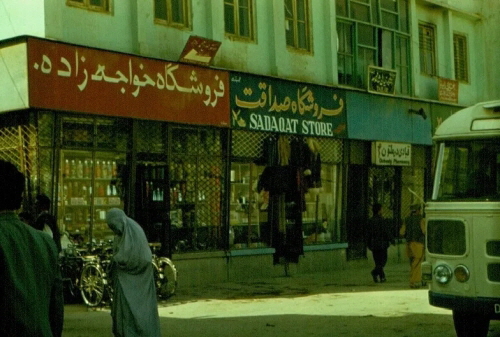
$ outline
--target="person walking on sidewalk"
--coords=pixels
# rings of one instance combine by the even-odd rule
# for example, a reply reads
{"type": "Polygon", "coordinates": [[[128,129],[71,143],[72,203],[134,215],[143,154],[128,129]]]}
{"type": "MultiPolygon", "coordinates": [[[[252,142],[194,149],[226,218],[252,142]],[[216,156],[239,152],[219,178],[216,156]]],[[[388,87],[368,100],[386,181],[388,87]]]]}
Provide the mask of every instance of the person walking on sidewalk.
{"type": "Polygon", "coordinates": [[[386,280],[384,269],[388,259],[388,255],[387,251],[393,239],[386,219],[382,215],[382,204],[377,203],[372,206],[373,215],[368,224],[367,237],[367,243],[368,247],[372,252],[375,266],[371,273],[374,282],[385,282],[386,280]]]}
{"type": "Polygon", "coordinates": [[[111,304],[112,330],[115,337],[161,337],[160,326],[152,263],[152,253],[144,231],[138,223],[126,215],[122,209],[114,208],[107,212],[106,220],[109,228],[115,233],[111,275],[113,282],[114,297],[111,304]]]}
{"type": "Polygon", "coordinates": [[[421,213],[421,207],[419,204],[410,205],[411,214],[406,218],[400,231],[400,235],[406,239],[406,253],[409,259],[410,267],[410,288],[419,288],[422,284],[421,264],[424,258],[425,228],[425,221],[421,213]]]}

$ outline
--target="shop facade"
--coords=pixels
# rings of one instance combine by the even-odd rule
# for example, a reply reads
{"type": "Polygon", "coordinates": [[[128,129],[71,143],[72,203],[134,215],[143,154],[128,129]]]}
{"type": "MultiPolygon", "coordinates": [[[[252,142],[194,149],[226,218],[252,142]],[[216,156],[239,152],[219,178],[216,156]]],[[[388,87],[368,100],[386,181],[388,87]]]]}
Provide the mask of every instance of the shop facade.
{"type": "MultiPolygon", "coordinates": [[[[382,204],[382,215],[389,220],[396,242],[400,242],[398,233],[404,219],[410,212],[410,205],[423,202],[430,190],[432,160],[431,103],[395,97],[387,95],[349,91],[347,95],[349,107],[348,123],[349,129],[348,169],[347,170],[346,221],[347,241],[349,245],[347,252],[347,260],[363,259],[367,257],[366,236],[365,237],[367,221],[372,215],[371,206],[376,203],[382,204]]],[[[403,246],[397,245],[389,251],[394,260],[402,261],[406,258],[403,246]]]]}
{"type": "Polygon", "coordinates": [[[147,58],[29,37],[2,42],[1,50],[6,62],[1,90],[9,99],[2,102],[0,120],[0,157],[16,164],[27,176],[27,191],[23,209],[32,212],[35,194],[46,193],[53,201],[53,210],[61,230],[86,245],[99,244],[113,238],[105,222],[106,211],[114,207],[122,208],[144,228],[149,241],[161,245],[161,255],[172,257],[181,273],[185,285],[288,273],[335,269],[345,261],[345,234],[342,217],[344,140],[347,136],[345,95],[336,89],[147,58]],[[282,185],[274,184],[279,177],[282,185]]]}

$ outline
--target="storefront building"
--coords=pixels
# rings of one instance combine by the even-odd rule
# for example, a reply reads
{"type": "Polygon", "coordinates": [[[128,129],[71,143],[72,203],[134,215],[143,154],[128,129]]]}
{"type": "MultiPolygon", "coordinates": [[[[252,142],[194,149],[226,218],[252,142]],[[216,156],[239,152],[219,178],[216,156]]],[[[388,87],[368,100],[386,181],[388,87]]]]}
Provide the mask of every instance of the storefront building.
{"type": "MultiPolygon", "coordinates": [[[[348,121],[349,138],[346,207],[346,224],[349,247],[347,254],[349,259],[365,258],[367,253],[365,239],[367,219],[372,216],[370,207],[378,202],[383,206],[382,214],[391,224],[393,233],[396,240],[403,220],[410,213],[410,205],[423,202],[429,190],[431,175],[432,135],[431,130],[431,104],[414,100],[392,97],[388,95],[351,91],[346,94],[349,108],[348,121]]],[[[400,247],[394,251],[398,260],[406,259],[404,252],[400,247]]]]}
{"type": "Polygon", "coordinates": [[[23,209],[32,212],[35,194],[44,193],[51,198],[60,229],[85,244],[100,244],[113,238],[105,222],[106,211],[114,207],[122,208],[142,225],[150,242],[161,244],[161,254],[172,257],[182,274],[186,284],[289,273],[291,268],[301,268],[301,272],[333,268],[345,259],[345,232],[342,225],[342,183],[344,140],[347,134],[345,94],[336,89],[158,60],[29,37],[24,37],[2,42],[1,51],[6,62],[2,70],[2,96],[10,98],[0,102],[0,157],[16,164],[27,176],[27,191],[23,209]],[[327,258],[304,259],[308,256],[327,254],[327,258]],[[282,177],[281,185],[273,184],[282,177]]]}

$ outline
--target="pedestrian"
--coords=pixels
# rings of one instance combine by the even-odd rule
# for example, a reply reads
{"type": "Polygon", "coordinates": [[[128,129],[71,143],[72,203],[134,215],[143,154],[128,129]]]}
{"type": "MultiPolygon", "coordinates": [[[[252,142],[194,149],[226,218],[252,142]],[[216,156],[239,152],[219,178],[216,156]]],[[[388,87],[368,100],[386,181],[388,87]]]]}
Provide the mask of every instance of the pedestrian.
{"type": "Polygon", "coordinates": [[[367,242],[368,247],[372,252],[374,262],[375,266],[371,273],[374,282],[386,282],[386,276],[384,270],[388,257],[388,253],[387,251],[393,239],[386,219],[382,215],[382,205],[376,202],[372,207],[373,215],[368,224],[367,235],[368,235],[367,242]]]}
{"type": "Polygon", "coordinates": [[[62,289],[62,280],[60,274],[57,249],[52,239],[48,236],[23,223],[15,212],[21,208],[23,190],[25,186],[24,175],[10,162],[0,160],[0,176],[2,180],[0,192],[0,336],[33,337],[61,337],[64,312],[62,289]]]}
{"type": "Polygon", "coordinates": [[[31,213],[26,211],[23,211],[18,214],[19,219],[23,222],[32,227],[34,227],[34,219],[31,213]]]}
{"type": "Polygon", "coordinates": [[[410,284],[410,288],[418,288],[422,285],[421,264],[424,258],[425,228],[425,220],[421,213],[421,207],[419,204],[410,205],[410,215],[405,220],[400,230],[400,235],[406,239],[406,253],[409,259],[410,267],[410,276],[409,280],[410,284]]]}
{"type": "Polygon", "coordinates": [[[48,234],[52,237],[57,246],[58,252],[61,252],[61,237],[59,229],[57,225],[56,219],[53,215],[49,213],[51,204],[50,198],[44,194],[38,194],[36,197],[35,205],[38,215],[35,221],[35,228],[48,234]]]}
{"type": "Polygon", "coordinates": [[[139,336],[150,337],[156,337],[161,336],[157,302],[156,290],[154,281],[152,261],[152,253],[144,231],[137,222],[130,218],[121,209],[113,208],[107,212],[106,218],[109,228],[115,233],[111,274],[113,285],[113,300],[111,304],[111,313],[113,325],[113,334],[117,337],[139,336]]]}

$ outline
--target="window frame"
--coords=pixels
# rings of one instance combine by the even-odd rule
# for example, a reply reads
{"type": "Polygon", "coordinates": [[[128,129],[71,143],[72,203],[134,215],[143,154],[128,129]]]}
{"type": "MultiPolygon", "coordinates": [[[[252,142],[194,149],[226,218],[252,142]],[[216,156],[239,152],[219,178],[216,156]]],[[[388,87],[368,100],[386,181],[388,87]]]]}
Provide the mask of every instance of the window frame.
{"type": "Polygon", "coordinates": [[[301,51],[312,54],[313,49],[312,44],[312,38],[311,19],[310,15],[311,11],[310,8],[311,4],[310,0],[289,0],[292,5],[291,13],[291,17],[287,16],[287,0],[284,0],[285,36],[285,41],[287,48],[290,48],[294,50],[301,51]],[[306,47],[299,47],[299,23],[303,24],[305,28],[305,33],[306,47]],[[298,1],[304,1],[304,8],[305,12],[304,16],[304,20],[299,20],[298,15],[298,1]],[[293,44],[289,44],[286,37],[287,26],[290,21],[293,38],[293,44]]]}
{"type": "Polygon", "coordinates": [[[339,85],[345,85],[363,89],[367,89],[368,65],[373,62],[375,66],[395,70],[398,74],[396,80],[396,88],[399,95],[411,96],[414,90],[412,81],[411,36],[408,25],[408,1],[401,1],[389,8],[380,0],[342,0],[336,1],[337,9],[337,33],[338,43],[342,43],[337,52],[338,62],[337,68],[339,85]],[[351,56],[346,54],[342,47],[350,43],[352,49],[352,60],[347,66],[346,59],[351,56]],[[344,62],[344,70],[352,65],[353,73],[340,72],[341,68],[338,65],[344,62]],[[392,15],[393,19],[389,22],[383,22],[383,13],[392,15]],[[349,25],[351,30],[339,29],[339,23],[345,28],[349,25]],[[363,8],[367,9],[361,14],[358,10],[363,8]],[[370,31],[369,35],[363,30],[370,31]],[[363,21],[362,16],[368,19],[363,21]]]}
{"type": "Polygon", "coordinates": [[[247,27],[249,34],[248,36],[242,35],[240,33],[242,24],[240,18],[240,10],[246,6],[240,6],[241,0],[224,0],[224,32],[226,37],[239,40],[253,42],[256,40],[255,35],[255,28],[254,9],[255,7],[254,0],[247,0],[248,4],[246,11],[248,16],[248,27],[247,27]],[[228,32],[226,25],[226,6],[232,6],[233,8],[232,12],[234,24],[234,33],[228,32]]]}
{"type": "Polygon", "coordinates": [[[460,82],[469,83],[469,69],[468,44],[468,40],[466,35],[462,33],[455,32],[453,35],[453,55],[454,63],[455,79],[460,82]],[[461,47],[457,45],[462,41],[463,50],[457,50],[461,47]]]}
{"type": "Polygon", "coordinates": [[[191,0],[180,0],[183,8],[183,22],[181,23],[173,21],[172,14],[172,0],[155,0],[153,3],[153,9],[154,23],[185,30],[189,30],[192,28],[191,15],[191,0]],[[160,18],[156,16],[156,1],[164,1],[166,10],[166,18],[160,18]]]}
{"type": "Polygon", "coordinates": [[[425,75],[434,77],[438,75],[437,63],[436,40],[436,28],[432,23],[419,22],[418,26],[419,32],[419,49],[420,69],[420,73],[425,75]],[[429,48],[423,48],[426,41],[423,41],[425,31],[433,33],[431,38],[430,36],[429,48]],[[429,56],[431,63],[430,68],[432,68],[427,70],[426,61],[429,56]]]}
{"type": "Polygon", "coordinates": [[[97,12],[112,14],[111,13],[112,0],[101,0],[103,4],[102,6],[98,6],[90,4],[91,0],[83,0],[79,1],[75,0],[66,0],[66,4],[67,6],[79,8],[97,12]]]}

